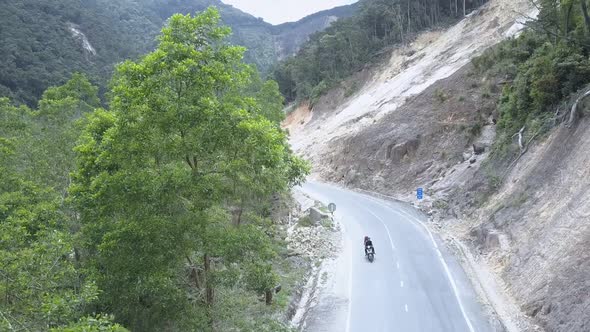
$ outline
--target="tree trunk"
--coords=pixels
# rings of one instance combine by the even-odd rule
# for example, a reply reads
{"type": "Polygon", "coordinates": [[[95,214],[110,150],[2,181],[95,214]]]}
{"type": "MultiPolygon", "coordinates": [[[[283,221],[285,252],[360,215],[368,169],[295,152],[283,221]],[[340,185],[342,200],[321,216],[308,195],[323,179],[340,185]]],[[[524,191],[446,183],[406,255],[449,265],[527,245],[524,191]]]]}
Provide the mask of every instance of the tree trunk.
{"type": "Polygon", "coordinates": [[[243,213],[244,206],[245,204],[244,199],[242,199],[240,200],[240,204],[238,207],[234,207],[231,212],[232,214],[232,221],[234,225],[234,226],[239,227],[241,224],[241,217],[243,213]]]}
{"type": "Polygon", "coordinates": [[[271,305],[273,300],[273,291],[271,290],[266,290],[265,293],[265,301],[266,305],[271,305]]]}
{"type": "Polygon", "coordinates": [[[571,16],[573,6],[573,2],[570,2],[567,8],[563,32],[564,30],[564,36],[567,38],[569,31],[571,16]]]}
{"type": "Polygon", "coordinates": [[[214,298],[214,290],[210,282],[209,278],[209,274],[211,270],[211,262],[210,258],[208,254],[204,254],[204,271],[205,269],[204,278],[204,282],[206,289],[206,303],[209,307],[213,304],[214,298]]]}
{"type": "Polygon", "coordinates": [[[403,17],[401,5],[401,1],[398,5],[398,23],[400,35],[400,39],[403,44],[404,42],[404,34],[403,21],[403,17]]]}
{"type": "Polygon", "coordinates": [[[586,0],[581,0],[580,3],[581,3],[582,11],[584,16],[584,20],[587,32],[590,33],[590,15],[589,17],[588,10],[586,0]]]}
{"type": "Polygon", "coordinates": [[[590,90],[586,92],[580,97],[576,100],[570,111],[570,114],[569,119],[566,126],[569,128],[573,126],[577,117],[577,110],[579,103],[583,101],[583,99],[584,99],[590,96],[590,90]]]}
{"type": "Polygon", "coordinates": [[[408,35],[410,34],[411,30],[411,23],[410,6],[410,0],[408,0],[407,3],[407,16],[408,24],[407,31],[408,35]]]}

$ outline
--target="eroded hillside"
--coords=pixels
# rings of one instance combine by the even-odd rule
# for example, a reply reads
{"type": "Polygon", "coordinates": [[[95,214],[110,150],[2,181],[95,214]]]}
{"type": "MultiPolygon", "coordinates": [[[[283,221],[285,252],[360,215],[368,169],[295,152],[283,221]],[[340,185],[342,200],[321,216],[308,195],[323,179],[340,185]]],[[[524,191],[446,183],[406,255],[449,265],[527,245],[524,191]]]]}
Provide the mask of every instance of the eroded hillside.
{"type": "MultiPolygon", "coordinates": [[[[469,244],[472,252],[497,281],[496,288],[514,305],[515,310],[496,309],[505,316],[507,330],[586,331],[590,329],[588,276],[590,272],[588,248],[590,244],[590,181],[589,165],[590,121],[582,117],[572,128],[555,122],[555,129],[541,137],[528,133],[523,144],[523,155],[517,159],[504,159],[489,153],[496,142],[497,102],[506,82],[503,76],[482,76],[470,63],[472,58],[491,46],[520,30],[522,13],[537,14],[528,2],[495,0],[448,30],[422,34],[410,45],[395,51],[389,63],[371,73],[358,73],[355,80],[367,82],[359,93],[346,99],[345,87],[331,91],[311,108],[302,107],[293,112],[285,124],[292,136],[291,142],[296,151],[313,162],[315,175],[326,181],[382,193],[413,202],[432,215],[433,225],[447,239],[456,239],[469,244]],[[428,197],[422,202],[415,202],[415,189],[424,186],[428,197]]],[[[518,149],[518,139],[516,134],[511,144],[518,149]]],[[[581,115],[589,108],[583,105],[581,115]]]]}

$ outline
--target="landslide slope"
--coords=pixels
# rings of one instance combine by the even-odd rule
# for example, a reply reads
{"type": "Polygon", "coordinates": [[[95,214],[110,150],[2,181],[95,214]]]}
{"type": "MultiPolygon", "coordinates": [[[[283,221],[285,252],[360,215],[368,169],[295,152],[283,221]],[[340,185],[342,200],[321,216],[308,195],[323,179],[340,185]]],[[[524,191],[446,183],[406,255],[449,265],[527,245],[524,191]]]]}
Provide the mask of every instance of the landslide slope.
{"type": "MultiPolygon", "coordinates": [[[[590,254],[588,250],[590,246],[590,120],[584,116],[572,129],[559,125],[547,136],[535,140],[525,155],[512,165],[495,161],[490,153],[495,137],[496,104],[504,83],[501,77],[487,78],[478,76],[469,61],[487,48],[516,33],[523,26],[517,22],[522,13],[536,14],[528,1],[494,0],[450,29],[422,34],[410,45],[394,50],[390,62],[371,72],[360,72],[352,80],[367,82],[357,94],[346,98],[346,87],[332,90],[311,108],[304,106],[292,112],[285,124],[292,136],[291,141],[295,150],[313,162],[315,176],[351,187],[375,191],[413,202],[430,212],[442,232],[471,244],[472,251],[499,280],[503,291],[527,318],[548,331],[590,331],[590,254]],[[425,187],[427,195],[425,202],[419,203],[413,198],[416,187],[425,187]]],[[[582,105],[582,114],[590,114],[588,105],[582,105]]],[[[534,330],[532,325],[520,325],[521,330],[534,330]]]]}
{"type": "MultiPolygon", "coordinates": [[[[470,62],[472,58],[480,54],[486,49],[518,31],[520,26],[516,21],[525,13],[531,13],[529,0],[493,0],[454,26],[445,31],[436,31],[420,35],[412,44],[394,51],[388,64],[368,79],[368,83],[354,96],[346,99],[344,89],[330,92],[314,106],[311,118],[302,128],[291,128],[297,132],[291,139],[293,148],[313,161],[318,173],[328,174],[332,173],[333,166],[322,162],[330,160],[328,153],[341,154],[333,148],[345,146],[338,141],[343,141],[358,134],[364,130],[372,131],[373,125],[379,122],[387,123],[386,117],[401,112],[399,108],[439,80],[449,77],[470,62]]],[[[412,135],[418,134],[412,128],[408,128],[412,135]]],[[[412,123],[411,113],[407,122],[412,123]]],[[[396,133],[407,127],[397,128],[396,133]]]]}

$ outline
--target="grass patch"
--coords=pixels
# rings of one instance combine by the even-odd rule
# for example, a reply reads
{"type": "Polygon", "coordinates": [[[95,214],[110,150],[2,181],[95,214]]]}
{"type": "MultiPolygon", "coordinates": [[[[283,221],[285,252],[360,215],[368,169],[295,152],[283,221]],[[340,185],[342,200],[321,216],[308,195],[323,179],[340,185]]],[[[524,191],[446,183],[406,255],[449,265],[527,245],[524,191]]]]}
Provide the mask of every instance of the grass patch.
{"type": "Polygon", "coordinates": [[[312,220],[309,216],[305,216],[298,220],[298,226],[303,227],[313,227],[314,225],[313,221],[312,220]]]}
{"type": "Polygon", "coordinates": [[[470,137],[473,138],[474,138],[480,135],[483,128],[483,124],[481,121],[474,124],[469,128],[468,132],[470,137]]]}
{"type": "Polygon", "coordinates": [[[529,197],[529,195],[525,192],[524,191],[519,193],[514,196],[513,197],[510,203],[510,206],[513,207],[520,207],[525,204],[529,197]]]}
{"type": "Polygon", "coordinates": [[[444,103],[448,98],[448,96],[442,89],[438,88],[435,91],[435,97],[440,103],[444,103]]]}
{"type": "Polygon", "coordinates": [[[320,223],[324,228],[328,229],[333,230],[335,227],[334,223],[331,218],[325,218],[321,220],[320,223]]]}
{"type": "Polygon", "coordinates": [[[353,95],[360,90],[360,84],[359,86],[358,82],[354,81],[347,87],[344,93],[344,96],[347,98],[351,97],[353,95]]]}
{"type": "Polygon", "coordinates": [[[445,210],[449,208],[449,203],[443,200],[438,200],[433,203],[433,207],[440,210],[445,210]]]}

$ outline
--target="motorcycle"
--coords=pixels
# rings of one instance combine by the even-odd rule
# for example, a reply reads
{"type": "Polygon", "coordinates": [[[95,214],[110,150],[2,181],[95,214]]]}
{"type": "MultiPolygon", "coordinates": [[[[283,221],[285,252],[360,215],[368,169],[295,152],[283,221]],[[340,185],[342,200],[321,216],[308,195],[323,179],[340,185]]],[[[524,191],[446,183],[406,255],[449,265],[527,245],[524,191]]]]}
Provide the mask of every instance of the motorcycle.
{"type": "Polygon", "coordinates": [[[367,259],[372,263],[374,261],[375,251],[374,253],[374,248],[371,246],[367,247],[366,247],[365,251],[367,259]]]}

